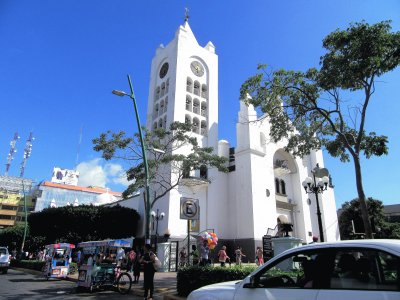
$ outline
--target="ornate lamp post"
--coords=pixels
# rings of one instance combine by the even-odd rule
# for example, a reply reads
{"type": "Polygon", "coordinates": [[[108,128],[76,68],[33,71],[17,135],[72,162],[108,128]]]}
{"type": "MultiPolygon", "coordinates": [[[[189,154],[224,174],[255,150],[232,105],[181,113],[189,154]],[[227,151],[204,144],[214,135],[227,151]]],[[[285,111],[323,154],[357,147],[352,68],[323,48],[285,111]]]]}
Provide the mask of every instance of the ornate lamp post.
{"type": "Polygon", "coordinates": [[[163,212],[159,213],[159,209],[156,210],[158,211],[151,211],[151,216],[153,220],[153,231],[154,229],[154,220],[156,224],[155,227],[155,252],[157,252],[158,234],[158,225],[159,221],[163,219],[165,215],[165,213],[163,212]]]}
{"type": "Polygon", "coordinates": [[[319,168],[318,164],[311,172],[313,176],[312,177],[307,177],[302,183],[305,190],[307,194],[313,193],[315,196],[317,207],[318,226],[319,226],[320,241],[324,243],[324,238],[321,214],[319,203],[318,194],[323,193],[328,187],[329,182],[330,184],[329,173],[326,168],[319,168]]]}

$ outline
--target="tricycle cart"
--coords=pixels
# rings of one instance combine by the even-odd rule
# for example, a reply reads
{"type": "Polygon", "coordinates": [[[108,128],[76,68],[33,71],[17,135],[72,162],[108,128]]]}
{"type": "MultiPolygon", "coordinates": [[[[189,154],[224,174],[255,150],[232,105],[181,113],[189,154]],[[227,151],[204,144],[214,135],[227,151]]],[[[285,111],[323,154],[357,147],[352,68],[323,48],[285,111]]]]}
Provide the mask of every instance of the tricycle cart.
{"type": "Polygon", "coordinates": [[[129,273],[121,271],[121,261],[118,260],[118,256],[122,248],[131,246],[130,242],[123,240],[105,240],[101,241],[92,241],[79,243],[77,246],[82,252],[77,285],[78,288],[82,287],[87,288],[92,292],[96,289],[111,287],[116,289],[120,294],[128,294],[132,285],[132,279],[129,273]]]}

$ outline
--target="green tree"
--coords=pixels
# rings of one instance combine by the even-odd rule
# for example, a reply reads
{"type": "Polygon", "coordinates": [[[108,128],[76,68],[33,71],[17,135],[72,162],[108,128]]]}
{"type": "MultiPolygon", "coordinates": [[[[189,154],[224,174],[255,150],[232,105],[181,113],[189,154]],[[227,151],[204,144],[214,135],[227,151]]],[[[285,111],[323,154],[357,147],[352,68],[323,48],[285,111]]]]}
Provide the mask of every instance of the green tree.
{"type": "Polygon", "coordinates": [[[86,205],[81,205],[76,207],[68,206],[57,208],[47,208],[42,211],[29,215],[28,219],[30,231],[30,239],[36,238],[46,244],[61,242],[78,243],[83,241],[96,240],[124,238],[132,236],[136,236],[137,226],[140,216],[135,210],[119,206],[109,207],[86,205]]]}
{"type": "MultiPolygon", "coordinates": [[[[387,222],[384,213],[384,207],[382,201],[371,198],[367,198],[368,213],[372,222],[372,228],[376,238],[387,238],[398,239],[400,236],[400,223],[391,223],[387,222]]],[[[362,219],[360,205],[360,201],[357,199],[353,199],[352,201],[343,203],[341,209],[339,220],[339,227],[342,240],[343,239],[354,239],[353,230],[353,225],[354,227],[355,233],[364,233],[364,225],[362,219]]]]}
{"type": "MultiPolygon", "coordinates": [[[[7,246],[10,250],[14,250],[15,248],[18,252],[21,248],[21,246],[24,233],[24,225],[16,225],[14,226],[8,227],[1,231],[0,234],[0,245],[5,246],[7,246]]],[[[29,233],[29,228],[28,231],[29,233]]]]}
{"type": "MultiPolygon", "coordinates": [[[[145,133],[145,144],[147,148],[148,157],[147,159],[149,170],[149,184],[152,189],[150,197],[150,208],[145,207],[149,212],[156,202],[174,188],[185,184],[184,180],[192,171],[204,168],[216,168],[220,171],[227,172],[226,162],[226,158],[215,155],[213,147],[200,147],[196,138],[191,135],[193,125],[179,122],[172,122],[168,130],[161,128],[149,131],[144,128],[142,129],[145,133]],[[182,154],[187,151],[190,151],[188,155],[182,154]]],[[[126,172],[127,178],[130,183],[128,187],[123,193],[123,197],[126,198],[135,193],[141,188],[146,187],[146,180],[144,164],[141,150],[139,134],[135,134],[133,138],[125,136],[125,132],[122,131],[115,133],[108,131],[93,140],[94,146],[94,150],[102,153],[102,157],[106,160],[119,159],[127,163],[130,166],[126,172]]],[[[150,225],[150,220],[146,220],[146,228],[150,225]]]]}
{"type": "Polygon", "coordinates": [[[366,132],[365,127],[368,106],[375,92],[376,78],[396,68],[400,61],[400,32],[391,33],[390,21],[384,21],[373,25],[364,22],[351,24],[346,30],[337,30],[328,35],[323,41],[323,47],[328,51],[320,59],[321,69],[311,68],[304,72],[287,70],[269,71],[264,64],[259,66],[260,73],[249,78],[241,87],[241,97],[247,103],[259,108],[270,118],[271,124],[270,135],[275,142],[285,137],[288,141],[286,150],[296,156],[303,156],[309,154],[311,150],[323,147],[334,157],[338,157],[343,162],[353,161],[359,202],[366,236],[373,239],[371,224],[368,213],[362,178],[361,157],[381,156],[388,153],[388,137],[371,132],[366,132]],[[349,102],[352,95],[354,102],[349,102]]]}

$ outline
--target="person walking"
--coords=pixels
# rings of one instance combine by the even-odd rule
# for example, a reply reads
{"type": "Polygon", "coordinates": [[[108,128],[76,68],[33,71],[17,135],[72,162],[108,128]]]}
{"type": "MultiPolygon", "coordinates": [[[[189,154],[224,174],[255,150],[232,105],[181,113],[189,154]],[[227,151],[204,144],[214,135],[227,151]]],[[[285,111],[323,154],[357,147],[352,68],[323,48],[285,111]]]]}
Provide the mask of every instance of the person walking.
{"type": "Polygon", "coordinates": [[[236,264],[240,266],[242,262],[242,257],[246,257],[243,253],[241,248],[239,245],[235,251],[236,260],[236,264]]]}
{"type": "Polygon", "coordinates": [[[139,283],[140,273],[141,265],[140,261],[141,261],[142,254],[141,253],[137,248],[136,255],[136,256],[133,263],[133,273],[134,279],[133,283],[139,283]]]}
{"type": "Polygon", "coordinates": [[[184,267],[186,264],[187,257],[186,248],[184,247],[182,247],[181,251],[179,253],[179,263],[180,267],[184,267]]]}
{"type": "Polygon", "coordinates": [[[210,249],[209,248],[207,244],[207,240],[204,240],[200,248],[200,266],[207,266],[209,262],[208,257],[210,249]]]}
{"type": "Polygon", "coordinates": [[[134,262],[136,258],[136,253],[133,249],[133,248],[128,252],[127,257],[127,271],[129,272],[133,272],[134,264],[134,262]]]}
{"type": "Polygon", "coordinates": [[[224,267],[227,260],[231,260],[230,259],[227,254],[226,251],[226,247],[225,245],[219,250],[218,255],[218,259],[220,263],[221,267],[224,267]]]}
{"type": "Polygon", "coordinates": [[[263,265],[264,263],[263,256],[263,252],[260,246],[258,246],[256,252],[256,262],[257,266],[263,265]]]}
{"type": "Polygon", "coordinates": [[[192,257],[192,262],[193,266],[195,266],[199,264],[199,251],[197,249],[196,245],[192,245],[192,252],[190,254],[192,257]]]}
{"type": "Polygon", "coordinates": [[[154,287],[154,279],[155,269],[153,264],[155,260],[155,254],[150,250],[152,249],[150,245],[146,244],[144,248],[144,254],[141,259],[141,263],[145,266],[143,266],[144,272],[144,299],[150,299],[148,300],[153,299],[154,287]],[[150,293],[149,298],[148,297],[149,291],[150,293]]]}

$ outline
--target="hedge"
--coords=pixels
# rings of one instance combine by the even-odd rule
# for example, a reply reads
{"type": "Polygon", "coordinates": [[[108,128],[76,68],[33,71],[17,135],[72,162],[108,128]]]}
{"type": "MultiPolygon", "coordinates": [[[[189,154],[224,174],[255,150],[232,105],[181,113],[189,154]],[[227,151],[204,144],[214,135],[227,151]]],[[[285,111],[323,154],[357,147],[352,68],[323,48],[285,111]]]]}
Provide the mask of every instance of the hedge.
{"type": "Polygon", "coordinates": [[[211,284],[222,282],[237,280],[242,280],[253,271],[255,270],[256,266],[247,266],[243,267],[235,266],[230,268],[224,267],[206,267],[191,266],[185,267],[179,269],[177,273],[177,291],[179,296],[187,297],[192,291],[204,286],[211,284]]]}
{"type": "MultiPolygon", "coordinates": [[[[45,261],[31,260],[11,260],[10,265],[11,267],[15,267],[29,269],[33,270],[42,271],[44,267],[45,263],[45,261]]],[[[69,274],[73,274],[78,271],[77,270],[77,264],[73,262],[70,265],[69,270],[69,274]]]]}

